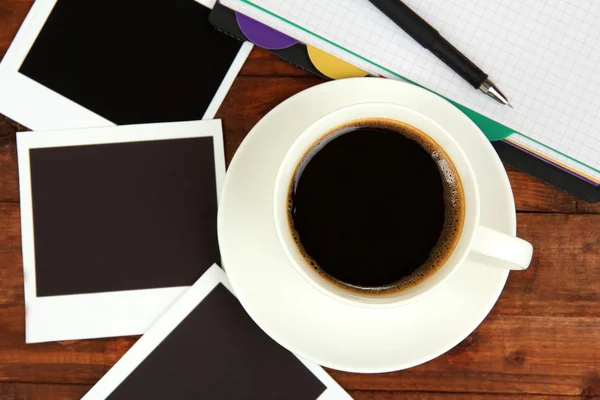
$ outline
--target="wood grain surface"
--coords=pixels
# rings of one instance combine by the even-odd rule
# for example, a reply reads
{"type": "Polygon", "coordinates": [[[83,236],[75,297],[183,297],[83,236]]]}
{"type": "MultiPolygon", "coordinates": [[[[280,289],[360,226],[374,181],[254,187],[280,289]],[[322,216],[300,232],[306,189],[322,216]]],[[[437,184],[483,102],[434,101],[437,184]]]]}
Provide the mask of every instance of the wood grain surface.
{"type": "MultiPolygon", "coordinates": [[[[527,271],[511,274],[505,289],[493,310],[477,330],[451,351],[428,363],[408,370],[384,374],[353,374],[330,370],[330,374],[355,398],[360,400],[501,399],[560,400],[600,398],[600,204],[587,203],[515,170],[507,168],[516,201],[519,235],[534,244],[535,251],[533,263],[527,271]]],[[[0,115],[0,399],[79,399],[136,341],[138,337],[61,342],[25,345],[24,340],[24,309],[17,164],[15,131],[27,129],[0,115]]],[[[255,123],[277,104],[298,92],[323,81],[282,61],[264,50],[255,48],[218,113],[224,124],[226,157],[228,163],[245,136],[255,123]]],[[[31,5],[32,0],[0,0],[0,58],[4,55],[31,5]]]]}

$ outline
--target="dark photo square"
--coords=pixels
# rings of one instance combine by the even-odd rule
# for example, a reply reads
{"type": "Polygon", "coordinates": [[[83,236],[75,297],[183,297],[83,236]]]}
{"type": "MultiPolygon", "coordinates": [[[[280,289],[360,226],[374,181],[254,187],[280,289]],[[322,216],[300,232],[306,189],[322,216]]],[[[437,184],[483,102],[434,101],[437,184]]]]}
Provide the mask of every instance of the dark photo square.
{"type": "Polygon", "coordinates": [[[326,390],[325,385],[308,370],[294,355],[276,343],[255,324],[241,306],[236,298],[222,285],[218,285],[140,364],[107,398],[111,400],[149,399],[176,399],[180,400],[211,399],[315,400],[326,390]]]}
{"type": "Polygon", "coordinates": [[[193,0],[58,0],[45,24],[19,70],[23,74],[50,89],[118,125],[140,123],[198,120],[202,118],[241,46],[241,42],[216,31],[208,21],[209,9],[193,0]]]}
{"type": "Polygon", "coordinates": [[[37,297],[192,285],[213,263],[220,263],[216,231],[217,199],[213,137],[194,138],[30,149],[30,157],[37,297]]]}

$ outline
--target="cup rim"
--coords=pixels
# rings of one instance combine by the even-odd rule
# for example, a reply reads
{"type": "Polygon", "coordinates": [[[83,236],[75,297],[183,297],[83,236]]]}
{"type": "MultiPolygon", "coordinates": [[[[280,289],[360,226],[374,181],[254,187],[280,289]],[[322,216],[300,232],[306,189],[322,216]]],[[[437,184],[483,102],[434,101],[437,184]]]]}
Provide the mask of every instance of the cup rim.
{"type": "MultiPolygon", "coordinates": [[[[466,156],[452,135],[435,121],[426,115],[409,107],[386,102],[364,102],[343,107],[319,118],[312,123],[295,139],[286,152],[279,166],[274,183],[273,200],[273,210],[275,226],[280,245],[289,261],[302,278],[322,293],[343,303],[365,308],[386,308],[402,306],[419,300],[432,292],[448,280],[464,262],[469,252],[473,238],[474,229],[478,225],[480,209],[478,188],[472,168],[466,156]],[[281,202],[281,192],[285,193],[286,199],[289,192],[289,185],[295,171],[301,161],[301,158],[320,137],[324,137],[335,130],[339,126],[364,119],[388,118],[376,115],[347,118],[337,124],[325,123],[342,114],[348,113],[355,109],[361,111],[374,107],[380,110],[384,108],[407,112],[435,126],[442,135],[451,142],[460,156],[463,167],[466,168],[474,189],[469,200],[470,208],[465,203],[465,217],[463,221],[463,231],[457,242],[463,241],[463,250],[451,266],[447,265],[451,257],[456,251],[458,244],[444,264],[430,276],[415,286],[420,286],[444,269],[448,271],[444,277],[434,285],[407,298],[402,298],[398,295],[404,291],[389,295],[371,296],[355,294],[343,289],[321,277],[317,280],[306,271],[312,268],[306,262],[301,265],[297,261],[290,248],[294,248],[295,252],[300,253],[297,247],[285,242],[284,234],[288,239],[292,236],[286,213],[285,218],[281,217],[285,204],[281,202]],[[465,238],[464,228],[467,223],[467,213],[469,209],[473,211],[470,220],[472,227],[470,236],[465,238]],[[320,127],[320,134],[310,140],[308,145],[298,148],[311,132],[314,136],[314,132],[320,127]],[[291,163],[292,169],[286,168],[290,162],[290,158],[297,150],[298,154],[291,163]],[[343,295],[338,294],[330,289],[335,286],[343,295]],[[283,208],[278,208],[278,204],[283,204],[283,208]]],[[[464,192],[464,177],[459,173],[464,192]]],[[[423,132],[431,139],[435,141],[427,132],[423,132]]],[[[455,165],[454,157],[449,156],[455,165]]],[[[464,193],[465,202],[468,194],[464,193]]],[[[400,122],[407,123],[400,119],[396,119],[400,122]]],[[[438,144],[445,151],[445,147],[438,144]]],[[[313,275],[319,274],[313,271],[313,275]]]]}

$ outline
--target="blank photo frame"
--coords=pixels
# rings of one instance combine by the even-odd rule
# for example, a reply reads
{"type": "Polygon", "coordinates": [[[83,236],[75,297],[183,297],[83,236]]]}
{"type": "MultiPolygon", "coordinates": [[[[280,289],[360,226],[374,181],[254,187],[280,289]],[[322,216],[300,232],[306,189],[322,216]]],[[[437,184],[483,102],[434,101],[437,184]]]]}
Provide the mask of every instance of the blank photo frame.
{"type": "Polygon", "coordinates": [[[17,136],[17,144],[20,179],[23,261],[25,283],[26,339],[27,343],[140,334],[212,265],[220,262],[216,226],[218,197],[225,175],[224,151],[220,120],[210,120],[43,132],[20,132],[17,136]]]}
{"type": "Polygon", "coordinates": [[[218,266],[212,266],[175,304],[114,366],[83,398],[83,400],[154,399],[227,399],[345,400],[351,398],[319,365],[298,358],[275,342],[254,323],[236,299],[224,273],[218,266]]]}
{"type": "Polygon", "coordinates": [[[0,65],[0,112],[32,130],[52,130],[116,125],[212,119],[253,46],[249,43],[242,43],[215,30],[207,19],[215,0],[86,0],[37,0],[28,15],[0,65]]]}

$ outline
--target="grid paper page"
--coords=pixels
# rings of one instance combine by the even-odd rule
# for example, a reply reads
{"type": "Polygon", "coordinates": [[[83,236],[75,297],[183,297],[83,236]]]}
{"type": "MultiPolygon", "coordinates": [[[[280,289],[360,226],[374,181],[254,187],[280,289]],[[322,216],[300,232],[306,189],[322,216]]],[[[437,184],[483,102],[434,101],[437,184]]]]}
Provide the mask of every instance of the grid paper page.
{"type": "Polygon", "coordinates": [[[498,104],[470,86],[438,59],[418,44],[366,0],[250,0],[221,0],[224,4],[370,71],[388,76],[391,72],[411,80],[522,133],[511,136],[512,141],[529,148],[599,182],[600,179],[600,72],[600,3],[590,0],[521,1],[511,0],[482,2],[475,0],[408,0],[404,1],[488,74],[514,104],[515,111],[498,104]]]}

